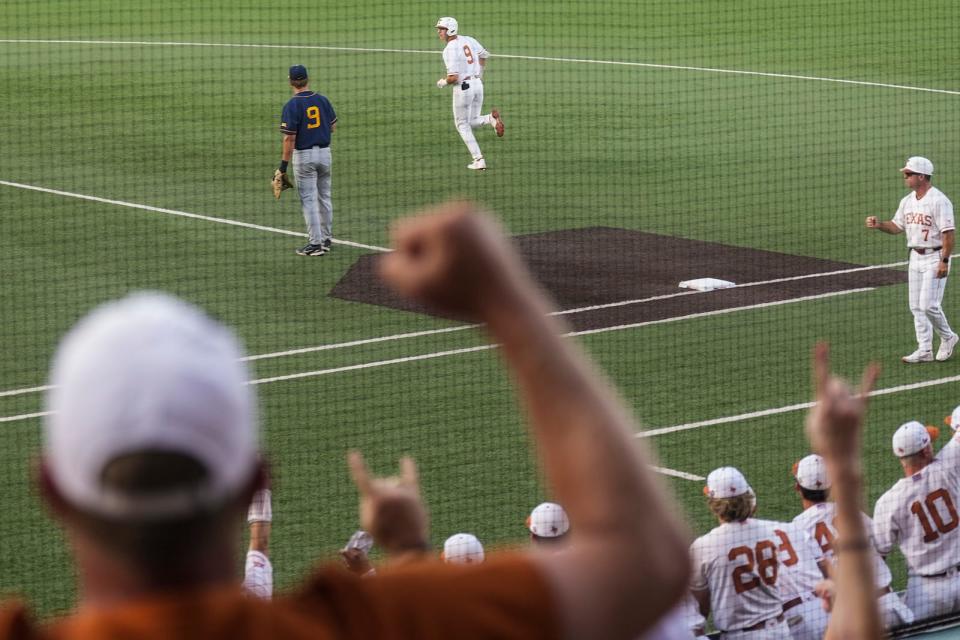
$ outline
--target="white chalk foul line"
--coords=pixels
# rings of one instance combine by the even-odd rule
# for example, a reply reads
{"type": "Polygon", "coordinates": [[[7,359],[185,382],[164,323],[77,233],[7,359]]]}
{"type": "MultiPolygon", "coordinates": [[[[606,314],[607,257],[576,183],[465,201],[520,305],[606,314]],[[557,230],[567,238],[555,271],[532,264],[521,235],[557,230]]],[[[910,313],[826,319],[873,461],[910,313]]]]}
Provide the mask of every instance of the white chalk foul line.
{"type": "MultiPolygon", "coordinates": [[[[482,327],[479,323],[442,328],[349,341],[248,356],[241,360],[245,361],[254,361],[364,345],[460,331],[482,327]]],[[[621,330],[727,313],[850,294],[874,290],[868,287],[802,297],[725,309],[721,309],[676,317],[574,332],[565,334],[570,337],[621,330]]],[[[659,300],[676,296],[703,293],[698,291],[685,292],[606,304],[553,312],[548,315],[562,315],[659,300]]],[[[48,385],[0,391],[0,397],[23,395],[47,391],[53,387],[48,385]]],[[[752,286],[760,283],[747,283],[737,286],[752,286]]],[[[396,361],[383,361],[392,364],[396,361]]],[[[848,269],[837,273],[846,273],[848,269]]],[[[798,276],[795,278],[803,278],[808,276],[798,276]]],[[[879,267],[864,267],[867,269],[879,267]]],[[[359,365],[365,367],[369,365],[359,365]]]]}
{"type": "Polygon", "coordinates": [[[704,481],[705,477],[664,467],[654,466],[649,467],[654,471],[661,474],[691,481],[704,481]]]}
{"type": "MultiPolygon", "coordinates": [[[[490,54],[496,58],[582,64],[594,64],[656,69],[675,70],[811,81],[951,95],[960,95],[960,91],[867,81],[863,81],[815,76],[697,66],[650,63],[627,61],[510,54],[490,54]]],[[[1,44],[49,44],[180,47],[205,47],[294,50],[315,50],[372,53],[390,53],[440,55],[440,51],[411,49],[350,47],[315,45],[284,45],[268,44],[153,41],[35,39],[0,39],[1,44]]]]}
{"type": "MultiPolygon", "coordinates": [[[[727,314],[735,312],[783,305],[812,300],[851,294],[873,290],[872,288],[861,288],[850,290],[737,307],[675,317],[587,330],[568,332],[564,337],[573,337],[617,331],[696,318],[727,314]]],[[[497,344],[487,344],[477,346],[359,364],[297,373],[254,380],[249,384],[264,384],[273,382],[322,376],[333,374],[438,358],[498,348],[497,344]]],[[[19,395],[49,390],[51,386],[43,386],[2,392],[3,396],[19,395]]],[[[0,418],[0,422],[11,421],[15,419],[27,419],[41,414],[24,414],[24,416],[14,416],[6,418],[0,418]]],[[[473,327],[479,325],[464,325],[446,329],[446,331],[454,331],[473,327]]],[[[429,332],[418,332],[410,335],[427,335],[429,332]]],[[[317,350],[316,346],[308,350],[317,350]]],[[[355,344],[364,341],[354,341],[355,344]]]]}
{"type": "MultiPolygon", "coordinates": [[[[67,197],[118,206],[212,222],[297,237],[303,237],[308,234],[218,217],[198,214],[179,210],[157,207],[125,201],[100,197],[4,180],[0,180],[0,185],[67,197]]],[[[339,239],[333,239],[334,243],[370,250],[389,253],[390,249],[339,239]]]]}
{"type": "MultiPolygon", "coordinates": [[[[814,401],[801,403],[735,415],[688,423],[668,427],[651,429],[636,433],[634,437],[645,438],[683,431],[742,421],[808,409],[814,406],[814,401]]],[[[953,383],[960,382],[960,375],[896,386],[872,391],[869,395],[871,397],[889,395],[907,391],[953,383]]]]}

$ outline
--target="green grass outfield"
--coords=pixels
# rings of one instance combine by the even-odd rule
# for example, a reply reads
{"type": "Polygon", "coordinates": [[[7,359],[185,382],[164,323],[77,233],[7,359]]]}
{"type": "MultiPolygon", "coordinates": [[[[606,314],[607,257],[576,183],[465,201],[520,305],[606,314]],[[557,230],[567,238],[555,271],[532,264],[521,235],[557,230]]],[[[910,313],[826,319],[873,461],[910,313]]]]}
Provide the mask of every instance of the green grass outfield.
{"type": "MultiPolygon", "coordinates": [[[[267,185],[280,153],[278,122],[288,65],[303,62],[339,112],[334,144],[335,238],[372,247],[387,247],[389,222],[417,207],[453,196],[473,197],[498,213],[512,234],[604,225],[864,264],[903,262],[904,240],[863,230],[867,214],[891,215],[904,192],[897,170],[909,154],[933,158],[939,188],[960,199],[960,133],[955,125],[960,89],[954,37],[960,21],[952,1],[927,2],[922,22],[911,19],[901,2],[762,2],[486,2],[454,15],[491,51],[485,105],[502,109],[508,134],[477,131],[490,170],[477,176],[464,169],[470,159],[453,128],[449,93],[433,86],[443,71],[433,22],[452,8],[431,2],[341,4],[234,2],[84,2],[11,0],[0,5],[0,374],[0,424],[0,469],[5,499],[0,526],[1,592],[22,592],[44,616],[68,609],[75,597],[66,551],[27,482],[40,439],[41,392],[5,393],[42,386],[57,338],[93,305],[138,288],[163,289],[195,302],[236,328],[253,356],[349,342],[355,345],[257,359],[250,363],[257,380],[316,371],[321,375],[258,384],[266,443],[276,477],[273,557],[279,586],[294,584],[314,561],[341,546],[356,526],[356,505],[343,460],[347,447],[362,448],[378,472],[388,472],[403,453],[419,459],[436,544],[455,531],[473,531],[490,547],[521,541],[524,516],[544,495],[509,385],[493,349],[387,364],[383,362],[484,345],[482,335],[468,329],[378,341],[370,339],[455,327],[456,323],[326,297],[365,249],[341,244],[321,260],[296,257],[304,227],[295,193],[274,202],[267,185]],[[81,195],[259,225],[261,230],[75,197],[81,195]]],[[[910,368],[898,361],[914,344],[904,286],[580,336],[647,428],[663,428],[790,406],[810,400],[808,352],[818,338],[832,341],[836,369],[854,378],[871,358],[884,363],[880,388],[939,382],[875,398],[866,443],[870,506],[899,473],[888,446],[893,429],[910,418],[937,425],[960,400],[960,361],[910,368]]],[[[648,437],[666,468],[701,477],[724,463],[741,467],[758,491],[761,516],[790,519],[800,508],[787,473],[804,453],[801,410],[648,437]]],[[[667,478],[697,533],[710,528],[699,481],[667,478]]],[[[944,298],[947,315],[960,324],[955,283],[944,298]]],[[[903,561],[893,558],[897,586],[904,586],[903,561]]]]}

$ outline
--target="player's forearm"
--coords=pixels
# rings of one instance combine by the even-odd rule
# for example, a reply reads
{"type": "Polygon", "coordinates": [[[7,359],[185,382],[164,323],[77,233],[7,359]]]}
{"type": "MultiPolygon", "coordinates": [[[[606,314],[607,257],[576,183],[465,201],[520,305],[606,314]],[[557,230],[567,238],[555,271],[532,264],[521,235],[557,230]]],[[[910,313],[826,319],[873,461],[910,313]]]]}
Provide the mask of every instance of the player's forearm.
{"type": "Polygon", "coordinates": [[[876,229],[888,234],[895,235],[901,233],[903,230],[891,221],[881,221],[877,223],[876,229]]]}
{"type": "Polygon", "coordinates": [[[271,522],[254,522],[250,524],[250,541],[248,550],[261,552],[265,555],[269,555],[269,543],[271,528],[271,522]]]}
{"type": "Polygon", "coordinates": [[[954,231],[950,231],[942,233],[943,241],[941,255],[941,259],[949,259],[955,246],[955,235],[954,231]]]}
{"type": "Polygon", "coordinates": [[[285,135],[282,142],[282,151],[281,160],[286,163],[290,162],[295,146],[295,136],[285,135]]]}

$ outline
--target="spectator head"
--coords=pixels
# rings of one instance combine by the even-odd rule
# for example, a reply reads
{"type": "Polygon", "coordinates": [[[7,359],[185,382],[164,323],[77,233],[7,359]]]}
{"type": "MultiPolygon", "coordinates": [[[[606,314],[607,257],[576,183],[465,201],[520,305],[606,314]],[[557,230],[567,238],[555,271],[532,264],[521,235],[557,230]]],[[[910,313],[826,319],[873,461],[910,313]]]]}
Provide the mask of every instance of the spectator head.
{"type": "Polygon", "coordinates": [[[815,503],[825,502],[828,498],[831,483],[827,475],[825,460],[817,454],[810,454],[793,465],[793,474],[795,481],[795,488],[801,495],[804,500],[815,503]]]}
{"type": "Polygon", "coordinates": [[[527,527],[530,532],[532,543],[540,545],[556,545],[565,543],[570,529],[570,523],[567,515],[563,507],[556,503],[546,502],[535,507],[527,519],[527,527]]]}
{"type": "Polygon", "coordinates": [[[481,543],[474,535],[467,533],[459,533],[449,537],[445,542],[442,557],[443,561],[449,564],[478,564],[484,562],[485,556],[484,549],[481,543]]]}
{"type": "Polygon", "coordinates": [[[756,497],[753,490],[741,472],[733,467],[721,467],[712,471],[708,476],[704,492],[708,499],[708,507],[720,522],[741,522],[753,515],[756,509],[756,497]]]}
{"type": "Polygon", "coordinates": [[[910,421],[901,425],[894,434],[892,440],[892,447],[894,454],[898,457],[905,472],[909,475],[929,464],[933,459],[932,443],[939,435],[939,431],[932,427],[927,427],[917,421],[910,421]]]}
{"type": "Polygon", "coordinates": [[[231,332],[191,306],[166,295],[141,293],[101,306],[79,322],[61,341],[53,362],[48,396],[40,479],[46,497],[72,537],[96,547],[162,584],[183,582],[185,566],[225,545],[232,550],[237,527],[253,493],[264,481],[259,455],[254,400],[239,344],[231,332]]]}

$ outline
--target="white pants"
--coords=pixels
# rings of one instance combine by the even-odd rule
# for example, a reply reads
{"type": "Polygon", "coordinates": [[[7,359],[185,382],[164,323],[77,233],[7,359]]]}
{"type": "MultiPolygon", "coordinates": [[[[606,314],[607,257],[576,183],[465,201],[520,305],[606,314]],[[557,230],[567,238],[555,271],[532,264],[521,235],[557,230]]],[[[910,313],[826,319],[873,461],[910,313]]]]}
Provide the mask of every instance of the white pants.
{"type": "Polygon", "coordinates": [[[916,340],[921,351],[932,351],[933,329],[942,339],[954,336],[941,307],[947,278],[937,278],[936,274],[940,263],[940,252],[936,251],[923,255],[911,250],[908,270],[909,306],[914,317],[916,340]]]}
{"type": "Polygon", "coordinates": [[[771,622],[764,628],[751,631],[725,631],[720,634],[720,638],[727,640],[739,639],[748,640],[791,640],[790,628],[785,621],[777,623],[771,622]]]}
{"type": "Polygon", "coordinates": [[[480,116],[484,95],[484,90],[482,82],[479,78],[473,78],[465,82],[470,87],[465,90],[461,88],[462,83],[455,84],[453,90],[453,109],[455,125],[459,134],[467,147],[473,159],[476,160],[483,157],[472,129],[487,125],[491,125],[493,121],[490,115],[480,116]]]}
{"type": "Polygon", "coordinates": [[[881,618],[886,629],[890,629],[899,626],[912,624],[915,619],[913,612],[904,604],[895,592],[891,592],[881,596],[878,600],[878,606],[881,618]]]}
{"type": "Polygon", "coordinates": [[[917,576],[909,576],[905,599],[905,603],[913,613],[917,621],[945,614],[960,611],[960,574],[955,570],[951,570],[946,576],[933,578],[917,576]]]}
{"type": "Polygon", "coordinates": [[[804,602],[789,609],[784,614],[789,627],[791,638],[795,640],[821,640],[824,636],[828,622],[829,616],[823,609],[821,600],[811,594],[807,594],[807,598],[804,602]]]}

